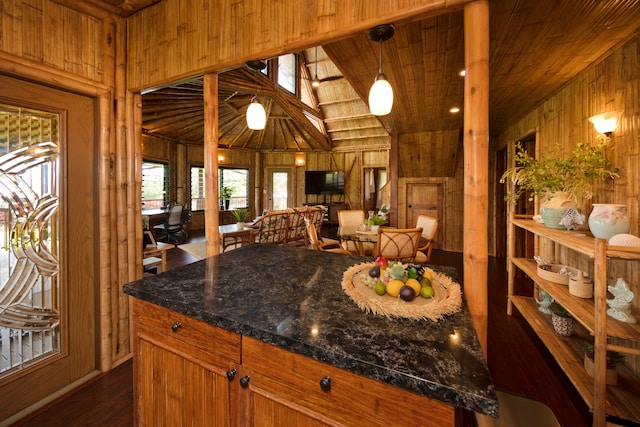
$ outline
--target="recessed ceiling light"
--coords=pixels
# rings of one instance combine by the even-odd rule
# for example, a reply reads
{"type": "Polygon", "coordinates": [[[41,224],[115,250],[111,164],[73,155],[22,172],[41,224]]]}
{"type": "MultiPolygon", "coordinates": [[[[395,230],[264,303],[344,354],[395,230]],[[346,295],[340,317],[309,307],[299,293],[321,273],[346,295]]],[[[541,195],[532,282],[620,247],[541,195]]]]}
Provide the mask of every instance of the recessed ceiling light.
{"type": "Polygon", "coordinates": [[[460,74],[458,75],[462,77],[466,76],[466,70],[464,69],[462,70],[457,74],[460,74]]]}
{"type": "Polygon", "coordinates": [[[460,110],[461,109],[457,107],[453,107],[449,109],[450,113],[458,113],[460,110]]]}

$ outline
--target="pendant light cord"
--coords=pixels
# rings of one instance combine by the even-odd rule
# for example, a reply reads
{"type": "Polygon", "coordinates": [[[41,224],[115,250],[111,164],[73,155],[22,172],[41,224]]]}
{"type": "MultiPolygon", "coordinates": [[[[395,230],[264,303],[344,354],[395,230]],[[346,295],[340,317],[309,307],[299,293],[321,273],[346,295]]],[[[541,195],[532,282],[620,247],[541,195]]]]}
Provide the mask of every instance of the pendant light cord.
{"type": "Polygon", "coordinates": [[[379,74],[382,74],[382,38],[380,40],[379,57],[379,74]]]}

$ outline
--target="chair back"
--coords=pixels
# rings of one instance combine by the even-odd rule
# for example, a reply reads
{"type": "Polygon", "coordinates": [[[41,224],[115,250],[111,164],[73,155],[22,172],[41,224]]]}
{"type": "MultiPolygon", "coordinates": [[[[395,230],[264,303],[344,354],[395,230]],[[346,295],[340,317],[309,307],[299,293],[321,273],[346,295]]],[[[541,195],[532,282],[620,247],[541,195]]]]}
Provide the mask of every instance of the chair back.
{"type": "Polygon", "coordinates": [[[309,242],[312,249],[317,250],[321,250],[320,243],[317,232],[313,222],[309,218],[305,218],[306,230],[309,242]]]}
{"type": "Polygon", "coordinates": [[[395,229],[392,228],[380,227],[378,231],[376,254],[380,255],[389,260],[401,260],[410,262],[414,261],[419,244],[422,232],[422,228],[395,229]]]}
{"type": "Polygon", "coordinates": [[[171,207],[169,213],[168,217],[166,221],[167,228],[171,227],[182,226],[182,217],[183,205],[178,204],[171,207]]]}
{"type": "Polygon", "coordinates": [[[338,213],[338,218],[339,226],[356,226],[364,223],[365,219],[365,214],[363,210],[339,210],[338,213]]]}
{"type": "Polygon", "coordinates": [[[416,227],[423,229],[422,238],[428,241],[432,241],[435,237],[438,228],[439,222],[437,218],[425,215],[419,215],[416,227]]]}

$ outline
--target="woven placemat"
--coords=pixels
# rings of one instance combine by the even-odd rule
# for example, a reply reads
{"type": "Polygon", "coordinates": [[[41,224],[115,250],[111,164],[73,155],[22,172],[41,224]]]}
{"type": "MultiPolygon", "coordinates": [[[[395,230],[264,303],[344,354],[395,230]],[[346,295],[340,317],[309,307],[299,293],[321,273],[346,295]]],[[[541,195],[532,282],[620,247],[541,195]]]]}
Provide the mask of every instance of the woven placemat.
{"type": "Polygon", "coordinates": [[[418,320],[428,320],[437,321],[450,314],[456,313],[461,309],[462,293],[460,285],[448,276],[437,272],[433,274],[432,284],[435,294],[434,298],[426,299],[419,296],[409,303],[399,298],[394,298],[387,295],[380,296],[375,293],[374,289],[370,288],[363,279],[370,268],[376,263],[364,263],[350,267],[343,273],[342,287],[345,292],[363,311],[378,315],[389,317],[408,318],[418,320]]]}

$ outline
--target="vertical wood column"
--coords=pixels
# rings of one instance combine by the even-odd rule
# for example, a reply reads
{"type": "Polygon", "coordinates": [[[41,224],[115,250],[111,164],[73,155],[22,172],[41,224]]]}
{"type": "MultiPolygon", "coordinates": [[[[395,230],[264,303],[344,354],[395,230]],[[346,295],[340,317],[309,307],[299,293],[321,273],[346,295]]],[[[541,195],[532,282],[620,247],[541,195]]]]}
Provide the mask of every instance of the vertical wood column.
{"type": "MultiPolygon", "coordinates": [[[[398,190],[399,174],[398,172],[399,168],[399,141],[397,132],[393,132],[390,139],[389,162],[389,174],[390,196],[390,207],[398,206],[398,196],[399,188],[398,190]]],[[[389,212],[389,225],[397,227],[398,225],[398,219],[399,209],[396,207],[395,212],[389,212]]],[[[406,227],[414,227],[409,225],[405,224],[406,227]]]]}
{"type": "Polygon", "coordinates": [[[488,112],[489,90],[489,5],[488,0],[479,0],[466,5],[464,9],[465,62],[466,72],[464,96],[464,236],[463,246],[464,292],[481,345],[486,357],[487,345],[488,290],[487,285],[488,251],[488,131],[489,116],[488,112]]]}
{"type": "Polygon", "coordinates": [[[206,255],[211,256],[219,253],[220,241],[218,226],[219,225],[218,164],[218,74],[204,74],[204,157],[205,179],[206,188],[205,191],[205,225],[206,255]]]}

